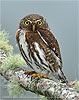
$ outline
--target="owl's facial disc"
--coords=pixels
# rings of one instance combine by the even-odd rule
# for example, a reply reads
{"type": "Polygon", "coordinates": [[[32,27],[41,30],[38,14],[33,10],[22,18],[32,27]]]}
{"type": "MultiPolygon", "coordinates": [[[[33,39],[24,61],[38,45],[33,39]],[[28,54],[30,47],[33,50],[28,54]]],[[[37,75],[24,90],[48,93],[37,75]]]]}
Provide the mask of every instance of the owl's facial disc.
{"type": "Polygon", "coordinates": [[[33,14],[25,16],[23,19],[21,19],[19,26],[19,28],[24,30],[29,31],[35,32],[42,29],[43,30],[49,30],[48,24],[45,19],[46,18],[44,18],[41,16],[36,14],[33,14]]]}
{"type": "Polygon", "coordinates": [[[32,24],[32,30],[34,33],[37,29],[37,26],[41,26],[42,25],[42,21],[41,20],[37,20],[38,21],[34,21],[32,24]]]}

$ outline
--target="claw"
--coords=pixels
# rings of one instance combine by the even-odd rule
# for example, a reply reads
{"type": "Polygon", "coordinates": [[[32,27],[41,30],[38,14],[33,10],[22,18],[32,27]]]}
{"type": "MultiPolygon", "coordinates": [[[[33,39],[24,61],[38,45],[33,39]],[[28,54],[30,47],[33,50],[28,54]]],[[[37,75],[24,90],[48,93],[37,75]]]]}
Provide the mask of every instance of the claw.
{"type": "Polygon", "coordinates": [[[27,75],[31,75],[37,72],[33,71],[27,71],[26,70],[25,75],[29,76],[27,75]]]}
{"type": "Polygon", "coordinates": [[[37,73],[33,74],[33,78],[37,78],[36,77],[39,79],[41,78],[45,78],[49,79],[46,75],[41,73],[37,74],[35,74],[37,73]]]}
{"type": "Polygon", "coordinates": [[[24,74],[28,76],[28,75],[32,75],[32,79],[36,79],[37,77],[37,79],[44,78],[51,79],[49,78],[44,74],[40,73],[36,73],[35,71],[26,71],[24,74]]]}

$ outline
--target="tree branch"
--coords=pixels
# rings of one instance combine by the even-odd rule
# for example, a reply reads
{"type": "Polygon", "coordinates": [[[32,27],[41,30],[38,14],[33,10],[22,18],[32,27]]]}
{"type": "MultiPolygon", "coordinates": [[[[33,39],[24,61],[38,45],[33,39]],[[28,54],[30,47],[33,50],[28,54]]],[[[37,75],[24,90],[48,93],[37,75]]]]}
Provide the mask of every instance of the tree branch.
{"type": "MultiPolygon", "coordinates": [[[[34,79],[33,80],[32,75],[25,75],[25,70],[24,70],[21,68],[16,67],[16,68],[13,73],[12,69],[11,69],[4,71],[0,66],[0,73],[3,77],[9,81],[12,77],[13,77],[17,78],[19,83],[21,87],[28,91],[30,91],[36,93],[37,93],[46,97],[50,99],[51,100],[79,100],[79,93],[75,91],[74,90],[74,89],[68,86],[64,83],[65,84],[61,83],[57,83],[52,80],[47,79],[43,78],[37,79],[37,77],[34,79]]],[[[2,53],[0,50],[0,64],[5,63],[4,61],[5,57],[7,60],[5,53],[2,53]]]]}

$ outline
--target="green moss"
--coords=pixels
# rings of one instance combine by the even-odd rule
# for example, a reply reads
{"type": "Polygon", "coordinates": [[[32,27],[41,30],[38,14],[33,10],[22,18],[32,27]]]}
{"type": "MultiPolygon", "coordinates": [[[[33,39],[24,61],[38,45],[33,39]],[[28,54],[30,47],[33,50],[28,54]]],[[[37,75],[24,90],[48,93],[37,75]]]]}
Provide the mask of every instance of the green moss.
{"type": "Polygon", "coordinates": [[[41,100],[47,100],[45,96],[42,96],[41,100]]]}
{"type": "Polygon", "coordinates": [[[0,50],[6,53],[7,56],[9,56],[9,54],[12,54],[13,48],[12,46],[8,44],[9,42],[8,38],[9,34],[5,31],[3,30],[1,31],[0,32],[0,50]]]}
{"type": "Polygon", "coordinates": [[[8,39],[9,33],[4,30],[3,30],[1,31],[0,32],[0,39],[1,41],[5,41],[7,43],[10,41],[8,39]]]}
{"type": "Polygon", "coordinates": [[[79,92],[79,81],[75,81],[73,86],[74,90],[79,92]]]}
{"type": "Polygon", "coordinates": [[[17,54],[17,55],[12,56],[11,54],[9,57],[8,56],[6,60],[5,58],[5,63],[2,64],[1,68],[4,70],[12,69],[13,70],[18,67],[23,66],[21,67],[25,66],[26,68],[25,62],[21,56],[17,54]]]}
{"type": "Polygon", "coordinates": [[[14,48],[10,45],[8,45],[8,43],[4,41],[0,40],[0,47],[1,51],[5,52],[5,53],[8,57],[11,53],[12,55],[13,49],[14,48]]]}
{"type": "Polygon", "coordinates": [[[8,84],[8,89],[10,97],[11,96],[18,97],[24,95],[25,95],[26,92],[20,85],[17,78],[15,78],[15,77],[11,79],[8,84]]]}
{"type": "MultiPolygon", "coordinates": [[[[5,53],[7,56],[8,57],[4,59],[5,64],[4,62],[0,67],[1,68],[5,71],[9,69],[10,69],[14,71],[14,69],[16,69],[21,66],[23,67],[24,65],[26,68],[25,62],[21,56],[17,54],[16,55],[12,55],[13,49],[14,48],[10,45],[9,44],[9,40],[8,39],[9,35],[6,31],[2,30],[1,32],[0,30],[0,51],[6,52],[5,53]]],[[[17,97],[22,95],[25,94],[25,90],[20,86],[18,82],[18,78],[14,77],[12,77],[9,81],[8,85],[8,89],[10,96],[14,96],[17,97]]]]}

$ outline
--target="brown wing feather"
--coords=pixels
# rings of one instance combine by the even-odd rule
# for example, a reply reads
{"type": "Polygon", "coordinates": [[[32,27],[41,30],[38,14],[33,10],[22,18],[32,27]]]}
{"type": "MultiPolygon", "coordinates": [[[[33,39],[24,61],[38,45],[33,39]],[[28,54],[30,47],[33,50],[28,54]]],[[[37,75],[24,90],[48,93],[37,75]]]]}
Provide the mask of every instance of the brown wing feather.
{"type": "Polygon", "coordinates": [[[18,29],[16,33],[16,38],[19,48],[20,51],[22,56],[26,62],[28,66],[29,65],[33,70],[33,68],[28,60],[28,59],[24,51],[19,42],[20,40],[19,39],[20,31],[22,30],[18,29]]]}
{"type": "Polygon", "coordinates": [[[60,60],[62,64],[62,60],[60,51],[58,43],[56,39],[52,33],[48,30],[46,30],[40,29],[39,31],[44,40],[46,41],[50,49],[53,50],[57,57],[58,56],[60,59],[60,60]],[[55,51],[54,49],[55,47],[55,51]]]}

